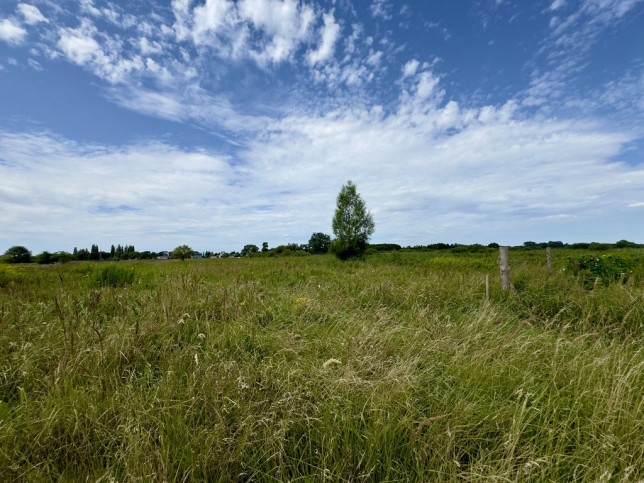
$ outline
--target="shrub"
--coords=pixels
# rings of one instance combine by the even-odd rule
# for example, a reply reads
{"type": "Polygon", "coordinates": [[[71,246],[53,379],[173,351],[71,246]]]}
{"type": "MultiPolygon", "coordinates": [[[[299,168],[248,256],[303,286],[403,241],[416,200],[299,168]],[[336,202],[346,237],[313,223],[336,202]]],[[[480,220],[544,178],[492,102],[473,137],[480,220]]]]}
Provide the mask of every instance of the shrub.
{"type": "Polygon", "coordinates": [[[627,259],[610,255],[604,255],[600,257],[592,255],[587,255],[580,257],[567,257],[566,270],[579,279],[587,286],[594,284],[594,279],[599,278],[606,285],[619,280],[626,281],[633,273],[633,269],[640,263],[638,258],[627,259]]]}
{"type": "Polygon", "coordinates": [[[13,266],[6,265],[4,264],[0,264],[0,287],[3,287],[7,285],[12,281],[19,280],[20,278],[20,274],[18,270],[13,266]]]}
{"type": "Polygon", "coordinates": [[[97,270],[95,273],[94,281],[96,285],[101,286],[123,287],[130,284],[134,283],[135,277],[135,272],[134,268],[121,267],[111,264],[109,265],[97,270]]]}

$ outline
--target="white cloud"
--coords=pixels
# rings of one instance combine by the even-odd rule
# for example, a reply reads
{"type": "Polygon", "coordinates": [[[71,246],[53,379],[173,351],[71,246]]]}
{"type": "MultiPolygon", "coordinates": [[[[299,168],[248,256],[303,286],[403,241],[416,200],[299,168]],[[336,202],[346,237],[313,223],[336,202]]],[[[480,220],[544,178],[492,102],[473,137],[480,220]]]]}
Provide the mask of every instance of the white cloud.
{"type": "Polygon", "coordinates": [[[312,65],[329,60],[333,55],[336,41],[337,41],[340,30],[340,26],[335,21],[333,12],[329,12],[323,15],[324,24],[321,30],[321,41],[318,47],[318,49],[309,53],[309,61],[312,65]]]}
{"type": "Polygon", "coordinates": [[[314,9],[309,5],[293,0],[242,0],[235,2],[228,0],[207,0],[202,4],[192,7],[192,2],[185,0],[173,0],[172,5],[175,21],[176,38],[181,41],[191,39],[195,45],[210,48],[222,57],[235,59],[250,58],[262,66],[291,60],[295,52],[309,38],[316,16],[314,9]]]}
{"type": "MultiPolygon", "coordinates": [[[[191,32],[193,40],[196,45],[208,43],[210,35],[217,35],[221,30],[226,29],[231,25],[233,25],[236,21],[233,10],[234,6],[231,1],[223,0],[207,0],[204,4],[196,6],[193,11],[193,28],[191,32]]],[[[183,12],[190,2],[182,2],[181,7],[183,12]]]]}
{"type": "Polygon", "coordinates": [[[10,19],[2,19],[0,22],[0,40],[5,41],[11,45],[18,45],[22,43],[27,35],[27,31],[18,24],[10,19]]]}
{"type": "Polygon", "coordinates": [[[565,0],[554,0],[550,6],[549,9],[553,11],[562,8],[565,4],[565,0]]]}
{"type": "Polygon", "coordinates": [[[421,100],[427,99],[435,93],[439,82],[439,79],[430,72],[424,72],[420,74],[416,90],[417,97],[421,100]]]}
{"type": "Polygon", "coordinates": [[[644,207],[644,201],[642,202],[637,202],[628,204],[628,207],[635,208],[644,207]]]}
{"type": "Polygon", "coordinates": [[[109,146],[81,145],[46,134],[16,134],[1,132],[0,137],[4,161],[0,166],[0,175],[5,182],[0,189],[0,224],[15,227],[4,232],[0,239],[7,240],[27,234],[35,239],[40,238],[66,240],[62,246],[47,248],[71,250],[73,244],[88,245],[104,239],[106,229],[114,233],[114,243],[127,240],[143,249],[170,249],[179,244],[187,232],[205,231],[213,244],[202,244],[203,249],[225,242],[225,236],[213,234],[219,229],[232,227],[233,218],[238,212],[234,204],[241,201],[229,182],[235,178],[235,171],[224,157],[196,151],[187,152],[171,145],[152,143],[117,148],[109,146]],[[42,225],[39,220],[50,220],[42,225]]]}
{"type": "Polygon", "coordinates": [[[420,64],[418,60],[414,59],[412,59],[405,64],[403,68],[403,77],[409,77],[414,75],[417,71],[420,64]]]}
{"type": "Polygon", "coordinates": [[[372,4],[370,5],[370,9],[374,17],[380,17],[386,20],[392,19],[390,12],[391,6],[387,0],[373,0],[372,4]]]}
{"type": "Polygon", "coordinates": [[[73,62],[79,65],[84,65],[96,59],[104,59],[105,55],[100,45],[94,38],[96,31],[95,27],[88,20],[83,19],[80,27],[75,29],[71,28],[65,28],[60,30],[59,35],[58,46],[66,56],[73,62]]]}
{"type": "Polygon", "coordinates": [[[30,25],[34,25],[42,22],[49,23],[49,20],[45,17],[42,14],[38,8],[34,6],[27,4],[21,3],[17,5],[17,10],[22,14],[24,18],[26,23],[30,25]]]}

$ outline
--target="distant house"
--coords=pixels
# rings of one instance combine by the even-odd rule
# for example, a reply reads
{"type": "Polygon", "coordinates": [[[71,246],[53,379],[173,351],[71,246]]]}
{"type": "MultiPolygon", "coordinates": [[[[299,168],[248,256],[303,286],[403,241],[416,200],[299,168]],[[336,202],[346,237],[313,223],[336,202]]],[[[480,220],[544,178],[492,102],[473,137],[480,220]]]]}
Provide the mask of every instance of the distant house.
{"type": "Polygon", "coordinates": [[[158,260],[166,260],[170,259],[170,255],[169,252],[165,251],[164,252],[160,252],[160,253],[157,257],[158,260]]]}
{"type": "Polygon", "coordinates": [[[191,258],[194,259],[201,259],[203,258],[203,254],[195,251],[192,256],[191,258]]]}

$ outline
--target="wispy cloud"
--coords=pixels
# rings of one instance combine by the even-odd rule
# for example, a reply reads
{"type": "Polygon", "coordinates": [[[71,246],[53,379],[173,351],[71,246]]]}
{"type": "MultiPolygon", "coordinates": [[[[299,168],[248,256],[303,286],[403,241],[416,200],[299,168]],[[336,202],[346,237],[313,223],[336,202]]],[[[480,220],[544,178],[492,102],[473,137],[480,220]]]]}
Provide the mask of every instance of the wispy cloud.
{"type": "Polygon", "coordinates": [[[18,45],[22,43],[27,35],[27,31],[18,23],[14,20],[6,18],[4,19],[0,19],[0,39],[12,45],[18,45]]]}
{"type": "Polygon", "coordinates": [[[35,25],[41,22],[49,23],[49,21],[40,11],[37,7],[27,4],[21,3],[17,5],[17,10],[21,13],[23,17],[25,22],[29,25],[35,25]]]}

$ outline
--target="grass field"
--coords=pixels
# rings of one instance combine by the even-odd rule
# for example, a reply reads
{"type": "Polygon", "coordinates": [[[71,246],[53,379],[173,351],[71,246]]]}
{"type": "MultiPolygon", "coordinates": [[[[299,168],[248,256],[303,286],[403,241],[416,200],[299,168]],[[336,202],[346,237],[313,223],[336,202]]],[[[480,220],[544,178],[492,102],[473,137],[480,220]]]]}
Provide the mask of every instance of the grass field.
{"type": "Polygon", "coordinates": [[[611,253],[640,260],[626,280],[612,281],[572,274],[566,259],[590,253],[553,249],[554,274],[548,275],[544,251],[511,251],[513,294],[501,294],[496,251],[474,254],[393,252],[369,256],[365,262],[340,262],[329,256],[87,264],[5,266],[0,274],[0,480],[315,481],[446,481],[488,479],[498,481],[642,481],[644,477],[644,250],[619,250],[611,253]],[[491,301],[485,301],[485,274],[492,282],[491,301]]]}

